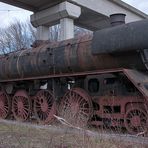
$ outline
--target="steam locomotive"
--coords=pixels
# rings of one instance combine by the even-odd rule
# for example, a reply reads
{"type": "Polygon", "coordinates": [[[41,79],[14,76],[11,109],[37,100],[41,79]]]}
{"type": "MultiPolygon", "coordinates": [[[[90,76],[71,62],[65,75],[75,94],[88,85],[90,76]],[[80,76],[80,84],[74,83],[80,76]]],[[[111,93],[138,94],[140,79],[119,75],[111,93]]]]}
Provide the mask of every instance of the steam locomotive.
{"type": "Polygon", "coordinates": [[[104,29],[95,32],[93,36],[85,36],[55,43],[44,42],[31,49],[16,51],[0,57],[0,118],[4,119],[9,118],[11,114],[17,121],[27,121],[33,114],[37,118],[39,122],[46,124],[52,122],[56,114],[75,126],[83,127],[89,125],[115,127],[121,127],[127,129],[128,132],[132,134],[136,134],[140,132],[144,132],[148,130],[148,58],[148,20],[143,20],[141,21],[119,25],[104,29]]]}

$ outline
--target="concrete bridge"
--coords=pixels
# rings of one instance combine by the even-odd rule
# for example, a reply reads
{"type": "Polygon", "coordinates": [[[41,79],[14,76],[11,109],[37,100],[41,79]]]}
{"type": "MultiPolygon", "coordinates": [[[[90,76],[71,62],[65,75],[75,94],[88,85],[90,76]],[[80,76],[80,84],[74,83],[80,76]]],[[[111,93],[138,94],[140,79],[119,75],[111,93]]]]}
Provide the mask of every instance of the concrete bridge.
{"type": "Polygon", "coordinates": [[[108,27],[110,26],[109,16],[112,14],[118,13],[122,13],[126,14],[126,23],[144,19],[148,18],[148,15],[147,15],[133,7],[127,4],[120,0],[66,0],[13,0],[0,0],[2,2],[28,10],[33,11],[34,13],[31,17],[31,22],[33,26],[37,28],[38,36],[38,40],[47,40],[48,38],[48,29],[49,27],[59,23],[61,24],[61,40],[69,39],[74,37],[74,25],[76,25],[93,31],[108,27]]]}

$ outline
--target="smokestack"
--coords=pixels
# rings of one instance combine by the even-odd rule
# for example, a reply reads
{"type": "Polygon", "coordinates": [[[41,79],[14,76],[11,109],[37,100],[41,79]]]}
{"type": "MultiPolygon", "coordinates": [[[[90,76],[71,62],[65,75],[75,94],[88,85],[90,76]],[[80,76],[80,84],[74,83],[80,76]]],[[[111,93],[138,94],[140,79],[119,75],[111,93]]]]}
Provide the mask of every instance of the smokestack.
{"type": "Polygon", "coordinates": [[[125,20],[126,14],[118,13],[110,15],[110,22],[112,26],[116,26],[120,25],[125,24],[125,20]]]}

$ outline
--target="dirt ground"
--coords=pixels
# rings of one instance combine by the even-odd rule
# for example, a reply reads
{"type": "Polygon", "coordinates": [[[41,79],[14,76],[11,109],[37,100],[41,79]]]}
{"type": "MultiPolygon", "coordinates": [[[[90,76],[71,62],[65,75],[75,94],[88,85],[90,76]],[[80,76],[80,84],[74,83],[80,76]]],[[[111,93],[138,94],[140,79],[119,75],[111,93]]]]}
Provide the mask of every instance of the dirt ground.
{"type": "Polygon", "coordinates": [[[100,137],[99,137],[94,134],[87,134],[87,132],[78,130],[74,132],[73,133],[73,129],[57,126],[59,127],[47,125],[46,126],[34,125],[26,123],[25,124],[8,121],[4,122],[0,122],[0,148],[147,148],[148,146],[146,143],[141,141],[138,145],[138,143],[128,141],[126,142],[125,142],[122,137],[120,140],[119,136],[117,141],[116,138],[112,138],[112,136],[108,136],[108,138],[104,137],[103,133],[100,137]]]}

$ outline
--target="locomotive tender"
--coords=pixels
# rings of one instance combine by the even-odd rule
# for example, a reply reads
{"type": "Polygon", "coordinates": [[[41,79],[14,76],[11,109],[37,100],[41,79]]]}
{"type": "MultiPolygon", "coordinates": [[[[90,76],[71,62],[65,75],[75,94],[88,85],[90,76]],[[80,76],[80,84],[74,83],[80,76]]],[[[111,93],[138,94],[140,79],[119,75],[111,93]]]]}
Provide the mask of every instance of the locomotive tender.
{"type": "Polygon", "coordinates": [[[115,127],[121,127],[126,128],[129,133],[134,134],[148,130],[148,64],[148,19],[127,24],[124,24],[101,30],[95,32],[93,36],[85,36],[81,38],[68,40],[55,43],[50,43],[47,41],[31,49],[16,51],[0,57],[0,118],[7,119],[12,114],[15,119],[19,121],[26,121],[33,115],[35,115],[39,122],[48,123],[54,119],[54,115],[57,114],[65,119],[70,123],[82,127],[88,125],[115,127]]]}

